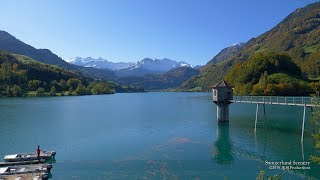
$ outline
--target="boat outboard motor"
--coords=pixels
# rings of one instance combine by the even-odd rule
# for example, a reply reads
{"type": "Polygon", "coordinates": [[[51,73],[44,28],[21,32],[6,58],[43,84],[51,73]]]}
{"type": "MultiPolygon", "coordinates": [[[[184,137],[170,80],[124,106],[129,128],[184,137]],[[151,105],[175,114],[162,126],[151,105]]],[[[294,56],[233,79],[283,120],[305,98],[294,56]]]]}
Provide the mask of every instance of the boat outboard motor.
{"type": "Polygon", "coordinates": [[[54,150],[51,154],[53,158],[55,157],[56,153],[54,150]]]}
{"type": "Polygon", "coordinates": [[[52,165],[50,164],[46,166],[46,168],[48,172],[49,174],[51,169],[52,169],[52,165]]]}
{"type": "Polygon", "coordinates": [[[41,179],[44,180],[48,180],[49,178],[49,174],[48,173],[44,173],[43,175],[42,173],[41,179]]]}

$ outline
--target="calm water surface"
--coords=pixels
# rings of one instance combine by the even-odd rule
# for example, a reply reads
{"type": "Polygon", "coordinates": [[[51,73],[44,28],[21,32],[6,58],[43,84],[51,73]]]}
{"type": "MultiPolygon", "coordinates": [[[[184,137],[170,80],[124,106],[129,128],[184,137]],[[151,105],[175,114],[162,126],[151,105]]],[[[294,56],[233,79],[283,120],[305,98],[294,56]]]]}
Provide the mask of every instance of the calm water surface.
{"type": "Polygon", "coordinates": [[[0,98],[0,158],[7,154],[35,151],[37,144],[44,149],[57,151],[56,161],[53,166],[52,173],[52,179],[139,179],[143,178],[152,179],[176,178],[181,179],[255,179],[259,171],[263,170],[270,174],[282,173],[285,179],[304,179],[308,177],[320,178],[320,166],[312,165],[310,170],[291,171],[285,170],[270,170],[264,161],[309,161],[309,156],[315,153],[313,139],[308,131],[312,128],[311,123],[307,122],[304,144],[300,143],[300,131],[303,108],[269,105],[265,106],[266,116],[264,116],[262,105],[260,108],[258,130],[254,133],[255,104],[234,103],[230,107],[230,123],[226,125],[217,125],[216,118],[216,108],[210,97],[210,93],[135,93],[95,96],[67,97],[25,98],[0,98]]]}

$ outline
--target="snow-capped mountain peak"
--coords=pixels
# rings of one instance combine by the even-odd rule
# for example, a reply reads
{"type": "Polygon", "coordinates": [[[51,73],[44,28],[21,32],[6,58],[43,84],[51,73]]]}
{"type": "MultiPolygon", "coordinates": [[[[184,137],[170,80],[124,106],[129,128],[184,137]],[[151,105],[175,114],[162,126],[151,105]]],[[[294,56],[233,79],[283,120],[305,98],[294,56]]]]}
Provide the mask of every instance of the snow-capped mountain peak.
{"type": "Polygon", "coordinates": [[[127,68],[132,66],[136,63],[127,62],[129,63],[123,62],[119,62],[113,63],[115,62],[110,62],[107,60],[100,57],[96,59],[95,59],[91,57],[81,58],[83,57],[76,57],[68,60],[66,61],[68,62],[72,64],[73,64],[86,67],[92,67],[100,69],[106,69],[117,70],[127,68]]]}
{"type": "Polygon", "coordinates": [[[138,68],[142,68],[155,71],[161,72],[165,72],[175,68],[184,66],[191,67],[192,67],[192,65],[182,61],[178,62],[167,58],[159,59],[144,58],[143,60],[137,62],[136,66],[134,67],[138,68]]]}

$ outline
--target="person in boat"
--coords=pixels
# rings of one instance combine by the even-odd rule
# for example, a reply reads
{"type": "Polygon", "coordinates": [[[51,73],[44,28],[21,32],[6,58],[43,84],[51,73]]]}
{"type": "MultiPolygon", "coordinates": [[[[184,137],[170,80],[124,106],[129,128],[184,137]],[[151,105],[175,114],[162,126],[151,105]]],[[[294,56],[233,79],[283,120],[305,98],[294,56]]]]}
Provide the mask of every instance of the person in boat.
{"type": "Polygon", "coordinates": [[[37,146],[36,153],[37,151],[37,159],[40,160],[40,146],[37,146]]]}

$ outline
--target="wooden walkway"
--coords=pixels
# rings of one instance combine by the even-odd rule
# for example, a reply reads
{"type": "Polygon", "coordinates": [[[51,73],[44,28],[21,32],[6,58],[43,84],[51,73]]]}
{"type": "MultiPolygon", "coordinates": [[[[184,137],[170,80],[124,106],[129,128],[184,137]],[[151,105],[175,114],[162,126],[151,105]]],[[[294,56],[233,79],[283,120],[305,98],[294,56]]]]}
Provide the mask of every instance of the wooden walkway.
{"type": "Polygon", "coordinates": [[[315,107],[316,105],[312,103],[312,98],[310,97],[291,97],[273,96],[234,96],[232,100],[229,100],[232,102],[237,103],[235,102],[245,103],[272,104],[282,105],[299,106],[315,107]]]}

